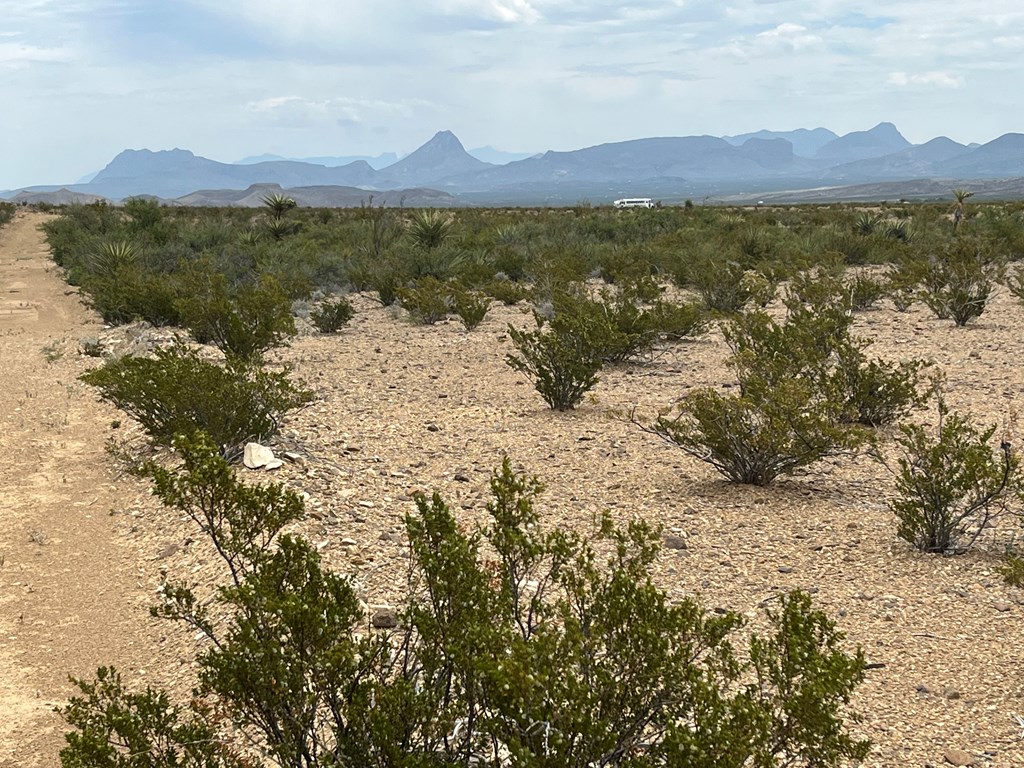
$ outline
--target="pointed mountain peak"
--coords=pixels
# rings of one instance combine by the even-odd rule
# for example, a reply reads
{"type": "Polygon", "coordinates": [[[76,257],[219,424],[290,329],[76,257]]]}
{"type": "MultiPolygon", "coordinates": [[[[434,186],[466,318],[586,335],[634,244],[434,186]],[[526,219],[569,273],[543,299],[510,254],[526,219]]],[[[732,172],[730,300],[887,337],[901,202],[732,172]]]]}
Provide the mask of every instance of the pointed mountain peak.
{"type": "Polygon", "coordinates": [[[430,140],[420,147],[417,151],[428,149],[441,150],[448,152],[466,152],[465,147],[454,133],[449,130],[443,130],[437,132],[430,140]]]}
{"type": "Polygon", "coordinates": [[[435,134],[430,140],[408,155],[384,170],[390,177],[399,179],[406,183],[424,184],[446,177],[493,167],[491,164],[476,159],[467,152],[459,139],[451,131],[443,130],[435,134]]]}

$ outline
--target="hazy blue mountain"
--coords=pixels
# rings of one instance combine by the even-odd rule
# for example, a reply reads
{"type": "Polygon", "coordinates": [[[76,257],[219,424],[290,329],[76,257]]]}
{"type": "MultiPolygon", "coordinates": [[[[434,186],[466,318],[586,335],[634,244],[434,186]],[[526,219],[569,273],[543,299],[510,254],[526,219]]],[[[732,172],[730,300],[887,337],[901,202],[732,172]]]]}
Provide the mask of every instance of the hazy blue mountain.
{"type": "Polygon", "coordinates": [[[924,144],[913,146],[895,153],[877,157],[834,166],[827,171],[826,177],[833,180],[894,179],[922,178],[937,174],[941,163],[969,154],[971,150],[966,146],[945,137],[937,137],[924,144]]]}
{"type": "Polygon", "coordinates": [[[740,146],[750,139],[760,139],[764,140],[783,139],[787,141],[792,145],[794,154],[804,157],[813,157],[818,150],[826,144],[838,138],[837,134],[827,129],[819,127],[815,129],[799,129],[788,131],[781,131],[761,130],[751,133],[721,137],[726,141],[735,146],[740,146]]]}
{"type": "Polygon", "coordinates": [[[839,137],[822,146],[815,154],[815,158],[835,164],[839,164],[888,155],[904,150],[913,145],[903,137],[892,123],[884,122],[867,131],[852,132],[839,137]]]}
{"type": "Polygon", "coordinates": [[[459,139],[450,131],[445,130],[437,133],[426,143],[413,152],[380,171],[380,177],[389,185],[434,185],[451,177],[475,173],[496,167],[470,155],[465,149],[459,139]]]}
{"type": "Polygon", "coordinates": [[[508,152],[497,149],[491,146],[486,146],[468,150],[469,154],[478,159],[485,162],[496,165],[502,165],[534,156],[537,153],[513,152],[508,152]]]}
{"type": "Polygon", "coordinates": [[[942,174],[967,178],[1004,178],[1016,176],[1024,176],[1024,134],[1016,133],[1009,133],[972,149],[967,153],[938,164],[937,168],[942,174]]]}
{"type": "Polygon", "coordinates": [[[257,156],[250,156],[241,159],[233,163],[239,165],[250,165],[263,162],[284,161],[290,161],[322,165],[326,167],[336,167],[350,164],[359,161],[364,161],[374,169],[379,169],[396,162],[399,158],[395,152],[387,152],[374,156],[357,155],[349,156],[326,156],[294,158],[271,154],[264,154],[257,156]]]}
{"type": "Polygon", "coordinates": [[[377,173],[364,160],[335,168],[292,161],[273,161],[247,165],[226,164],[200,157],[187,150],[178,149],[155,152],[144,149],[123,151],[87,185],[76,185],[75,189],[118,199],[137,194],[151,194],[166,198],[175,198],[199,189],[245,188],[254,183],[276,183],[286,187],[305,185],[329,185],[360,186],[373,185],[377,173]]]}
{"type": "MultiPolygon", "coordinates": [[[[246,163],[221,163],[182,149],[151,151],[146,149],[122,151],[87,184],[25,188],[25,192],[96,195],[115,200],[144,194],[188,204],[250,204],[259,189],[279,189],[302,196],[305,205],[348,205],[367,197],[405,199],[407,205],[457,205],[461,200],[479,203],[564,204],[586,198],[598,202],[625,196],[698,199],[843,185],[936,180],[948,188],[952,180],[999,179],[1024,175],[1024,134],[1009,133],[983,145],[963,145],[941,136],[921,145],[911,145],[890,122],[838,137],[826,129],[758,132],[728,137],[698,136],[642,138],[602,144],[571,151],[551,151],[498,164],[475,158],[451,131],[440,131],[417,150],[377,170],[364,158],[338,166],[292,160],[248,158],[246,163]]],[[[498,159],[510,153],[486,155],[498,159]]]]}

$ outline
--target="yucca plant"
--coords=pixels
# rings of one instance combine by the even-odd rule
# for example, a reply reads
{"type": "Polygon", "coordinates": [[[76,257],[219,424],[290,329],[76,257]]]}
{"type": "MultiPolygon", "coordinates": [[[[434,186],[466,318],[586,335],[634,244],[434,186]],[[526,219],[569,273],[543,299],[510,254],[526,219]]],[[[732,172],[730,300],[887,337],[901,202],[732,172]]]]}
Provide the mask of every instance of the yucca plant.
{"type": "Polygon", "coordinates": [[[283,218],[286,213],[297,206],[296,200],[279,193],[263,196],[261,200],[276,221],[283,218]]]}
{"type": "Polygon", "coordinates": [[[441,246],[450,236],[453,225],[453,218],[448,212],[436,209],[421,209],[413,212],[407,224],[407,230],[410,238],[417,247],[431,249],[441,246]]]}
{"type": "Polygon", "coordinates": [[[90,270],[94,276],[104,278],[112,278],[122,274],[127,270],[137,268],[139,258],[139,251],[135,244],[129,241],[119,240],[104,243],[90,258],[90,270]]]}

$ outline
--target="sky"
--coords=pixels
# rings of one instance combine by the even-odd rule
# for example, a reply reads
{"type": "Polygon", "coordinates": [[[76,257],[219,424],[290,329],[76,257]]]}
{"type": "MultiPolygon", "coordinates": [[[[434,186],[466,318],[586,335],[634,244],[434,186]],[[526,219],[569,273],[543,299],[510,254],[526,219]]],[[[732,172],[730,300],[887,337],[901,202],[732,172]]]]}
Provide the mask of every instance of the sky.
{"type": "Polygon", "coordinates": [[[1024,101],[1019,97],[1024,67],[1024,5],[1018,0],[891,0],[885,3],[836,0],[219,0],[0,0],[0,189],[71,182],[100,169],[123,149],[185,149],[225,163],[268,152],[291,157],[409,153],[439,130],[452,130],[468,148],[488,145],[516,153],[564,150],[648,136],[731,135],[763,129],[828,128],[842,135],[890,120],[915,144],[942,134],[960,142],[987,142],[1007,132],[1024,132],[1024,101]]]}

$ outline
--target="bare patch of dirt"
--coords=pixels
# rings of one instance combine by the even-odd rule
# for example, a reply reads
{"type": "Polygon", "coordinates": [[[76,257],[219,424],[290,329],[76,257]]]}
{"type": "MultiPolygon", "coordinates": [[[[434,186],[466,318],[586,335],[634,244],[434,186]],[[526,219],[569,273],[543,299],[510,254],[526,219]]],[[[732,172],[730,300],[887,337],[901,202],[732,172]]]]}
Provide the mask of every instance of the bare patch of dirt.
{"type": "Polygon", "coordinates": [[[69,675],[91,678],[99,664],[116,664],[130,680],[142,679],[153,658],[152,626],[143,606],[148,600],[135,551],[122,545],[111,511],[121,511],[123,491],[137,481],[115,477],[103,448],[116,412],[96,403],[93,393],[76,378],[92,361],[79,354],[79,339],[99,329],[95,319],[60,277],[37,226],[45,219],[38,214],[20,213],[0,234],[0,412],[4,415],[0,443],[0,682],[0,766],[56,766],[65,726],[53,709],[70,695],[69,675]]]}

